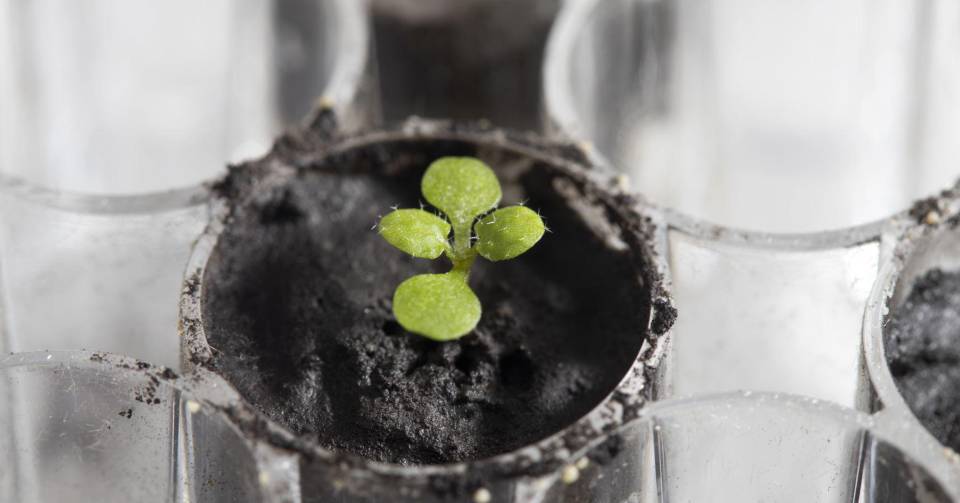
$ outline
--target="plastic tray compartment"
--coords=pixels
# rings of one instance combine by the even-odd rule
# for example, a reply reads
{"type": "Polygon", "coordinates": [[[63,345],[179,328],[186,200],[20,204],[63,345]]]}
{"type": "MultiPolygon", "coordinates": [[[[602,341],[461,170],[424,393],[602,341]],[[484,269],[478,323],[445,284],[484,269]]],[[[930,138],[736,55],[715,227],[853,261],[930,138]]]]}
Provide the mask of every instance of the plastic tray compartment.
{"type": "Polygon", "coordinates": [[[263,154],[282,127],[299,119],[318,96],[345,121],[358,125],[368,121],[371,111],[357,101],[369,78],[367,20],[362,5],[350,0],[305,0],[293,2],[132,2],[93,1],[82,4],[54,0],[26,3],[0,0],[0,57],[5,63],[0,80],[0,228],[0,300],[4,314],[0,350],[15,351],[80,348],[121,353],[172,366],[177,365],[176,298],[192,240],[198,236],[205,220],[205,182],[225,171],[226,162],[263,154]]]}
{"type": "Polygon", "coordinates": [[[860,330],[863,311],[881,259],[885,218],[906,208],[914,198],[934,192],[960,174],[960,145],[952,139],[960,123],[960,64],[955,51],[960,35],[952,26],[960,8],[951,1],[867,4],[854,1],[706,1],[586,0],[567,2],[550,36],[543,78],[547,126],[554,134],[589,142],[595,153],[625,174],[623,182],[665,208],[674,294],[682,313],[676,325],[672,361],[674,390],[678,395],[746,389],[796,393],[851,405],[858,403],[861,372],[860,330]]]}
{"type": "Polygon", "coordinates": [[[235,404],[236,396],[213,376],[177,378],[168,370],[124,357],[92,352],[33,352],[0,357],[0,393],[5,405],[0,415],[0,457],[5,468],[0,472],[0,499],[27,503],[56,501],[149,502],[229,501],[272,502],[294,501],[297,496],[288,458],[271,448],[252,442],[224,416],[223,412],[235,404]]]}

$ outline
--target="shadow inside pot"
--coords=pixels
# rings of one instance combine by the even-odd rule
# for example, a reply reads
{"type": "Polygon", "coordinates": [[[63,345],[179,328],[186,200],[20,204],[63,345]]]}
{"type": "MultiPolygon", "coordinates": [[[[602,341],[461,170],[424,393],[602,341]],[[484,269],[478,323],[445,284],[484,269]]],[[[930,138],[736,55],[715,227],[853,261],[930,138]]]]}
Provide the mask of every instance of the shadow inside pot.
{"type": "Polygon", "coordinates": [[[383,118],[389,123],[397,122],[411,115],[464,120],[487,119],[501,126],[521,130],[538,130],[541,123],[540,73],[547,33],[562,2],[558,0],[527,0],[523,1],[471,0],[453,2],[430,0],[373,0],[371,6],[383,118]]]}

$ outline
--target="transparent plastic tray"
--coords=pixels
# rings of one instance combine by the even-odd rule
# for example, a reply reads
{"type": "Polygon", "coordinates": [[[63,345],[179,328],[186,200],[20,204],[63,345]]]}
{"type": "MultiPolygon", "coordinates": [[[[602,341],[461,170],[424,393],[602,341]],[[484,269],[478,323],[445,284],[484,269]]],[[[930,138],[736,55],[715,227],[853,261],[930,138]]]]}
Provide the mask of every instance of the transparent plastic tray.
{"type": "MultiPolygon", "coordinates": [[[[469,0],[477,16],[539,28],[502,42],[543,64],[542,84],[519,78],[520,91],[506,95],[475,88],[475,107],[503,126],[536,127],[558,141],[579,143],[596,163],[624,174],[621,184],[649,198],[640,208],[658,225],[657,248],[663,251],[679,315],[656,384],[659,401],[590,446],[566,454],[570,462],[547,474],[507,477],[503,483],[483,484],[481,475],[448,501],[601,501],[959,501],[958,456],[939,445],[910,413],[889,374],[882,341],[883,324],[915,276],[933,265],[952,267],[960,256],[952,227],[938,222],[957,211],[948,196],[929,225],[906,212],[913,200],[948,186],[960,172],[960,52],[960,6],[953,2],[762,1],[532,0],[522,8],[491,0],[469,0]],[[542,59],[539,46],[551,18],[559,12],[542,59]]],[[[377,58],[376,27],[399,22],[399,35],[452,14],[445,2],[305,0],[290,2],[84,2],[0,0],[0,351],[16,353],[0,359],[0,461],[0,499],[14,501],[302,501],[315,473],[288,431],[262,435],[263,419],[218,377],[199,369],[179,378],[127,357],[88,352],[45,352],[58,349],[108,351],[178,369],[177,302],[190,247],[208,222],[207,188],[228,163],[264,153],[274,136],[317,104],[333,110],[341,131],[418,113],[440,115],[451,96],[396,100],[383,89],[415,72],[377,58]]],[[[324,475],[396,491],[391,500],[426,501],[408,485],[448,472],[473,473],[470,464],[444,467],[387,467],[373,473],[345,465],[324,475]]],[[[385,501],[333,484],[322,488],[335,501],[385,501]]]]}

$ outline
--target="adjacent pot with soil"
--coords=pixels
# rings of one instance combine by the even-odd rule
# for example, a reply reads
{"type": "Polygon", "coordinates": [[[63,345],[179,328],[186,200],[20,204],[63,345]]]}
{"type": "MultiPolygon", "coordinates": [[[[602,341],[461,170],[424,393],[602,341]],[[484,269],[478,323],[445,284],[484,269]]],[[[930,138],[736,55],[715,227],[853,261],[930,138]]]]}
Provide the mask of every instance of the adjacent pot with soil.
{"type": "Polygon", "coordinates": [[[867,369],[874,393],[872,409],[903,413],[916,427],[920,425],[949,450],[944,450],[960,466],[960,435],[960,297],[960,200],[954,187],[937,196],[923,200],[893,223],[889,238],[892,252],[888,261],[882,265],[865,317],[864,341],[867,369]]]}
{"type": "MultiPolygon", "coordinates": [[[[227,379],[252,406],[233,415],[249,432],[302,455],[300,479],[305,501],[339,498],[350,501],[479,499],[517,501],[523,483],[575,463],[572,455],[635,416],[646,400],[663,390],[658,369],[676,312],[667,293],[657,225],[642,202],[622,192],[609,174],[593,168],[577,148],[481,126],[412,119],[399,127],[340,137],[330,114],[320,113],[310,127],[281,137],[268,157],[233,168],[213,189],[212,217],[189,265],[181,305],[184,366],[208,368],[227,379]],[[460,340],[439,343],[405,332],[393,317],[390,303],[395,286],[407,277],[441,266],[396,252],[370,228],[393,207],[415,207],[420,204],[419,179],[432,160],[449,155],[478,157],[492,167],[503,185],[503,204],[522,202],[542,213],[550,231],[532,251],[512,261],[477,264],[469,282],[485,308],[478,327],[460,340]]],[[[628,448],[611,439],[612,449],[628,448]]]]}

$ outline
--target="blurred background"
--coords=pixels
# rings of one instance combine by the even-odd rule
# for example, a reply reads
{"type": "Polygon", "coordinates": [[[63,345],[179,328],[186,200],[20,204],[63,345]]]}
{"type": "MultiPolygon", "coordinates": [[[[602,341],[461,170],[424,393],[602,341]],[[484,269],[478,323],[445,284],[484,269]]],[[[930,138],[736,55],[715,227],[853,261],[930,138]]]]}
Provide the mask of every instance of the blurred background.
{"type": "Polygon", "coordinates": [[[701,1],[588,0],[573,8],[555,35],[557,57],[547,60],[546,86],[548,111],[564,131],[595,140],[598,150],[634,177],[634,187],[656,201],[692,216],[729,227],[765,232],[794,233],[833,230],[878,220],[906,207],[914,199],[944,188],[956,177],[960,146],[956,140],[960,102],[960,8],[955,1],[848,1],[806,0],[798,2],[751,0],[701,1]]]}
{"type": "Polygon", "coordinates": [[[342,1],[327,0],[172,2],[85,2],[4,0],[0,5],[0,91],[0,164],[3,173],[52,190],[108,195],[141,194],[193,186],[222,172],[223,164],[262,154],[278,131],[302,119],[321,96],[338,107],[346,127],[399,121],[410,115],[489,120],[498,126],[551,132],[590,142],[619,169],[630,174],[635,188],[655,202],[709,222],[752,231],[792,233],[840,229],[881,219],[953,181],[960,149],[955,140],[960,106],[959,7],[951,0],[884,1],[638,0],[467,0],[459,2],[399,0],[342,1]],[[543,58],[552,26],[551,58],[543,58]]]}

